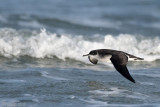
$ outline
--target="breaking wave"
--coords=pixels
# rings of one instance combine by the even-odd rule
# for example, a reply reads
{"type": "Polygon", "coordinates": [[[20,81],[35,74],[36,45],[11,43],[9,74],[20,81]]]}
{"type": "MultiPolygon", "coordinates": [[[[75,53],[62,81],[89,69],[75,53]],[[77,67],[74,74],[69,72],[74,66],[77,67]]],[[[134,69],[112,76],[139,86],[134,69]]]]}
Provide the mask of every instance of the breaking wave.
{"type": "Polygon", "coordinates": [[[101,41],[97,40],[99,37],[95,38],[95,40],[89,40],[82,36],[61,35],[56,34],[47,32],[44,28],[39,33],[34,31],[27,33],[21,32],[14,29],[6,28],[2,28],[4,29],[0,29],[0,55],[6,57],[14,57],[25,56],[25,55],[37,58],[44,58],[46,57],[51,58],[56,56],[58,58],[64,60],[67,58],[70,58],[75,60],[84,61],[88,60],[87,58],[83,58],[82,55],[88,53],[90,50],[104,48],[119,50],[141,57],[145,59],[145,61],[154,61],[158,59],[160,59],[160,39],[159,37],[149,38],[145,38],[143,35],[139,40],[135,35],[125,34],[120,34],[117,36],[109,35],[105,35],[101,41]]]}

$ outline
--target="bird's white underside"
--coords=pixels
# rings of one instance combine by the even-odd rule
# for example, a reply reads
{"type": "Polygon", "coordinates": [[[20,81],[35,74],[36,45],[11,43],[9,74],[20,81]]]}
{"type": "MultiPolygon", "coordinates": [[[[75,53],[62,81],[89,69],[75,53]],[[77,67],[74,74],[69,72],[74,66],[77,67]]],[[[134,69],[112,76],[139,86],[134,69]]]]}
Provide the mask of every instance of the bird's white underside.
{"type": "Polygon", "coordinates": [[[112,55],[106,55],[105,57],[101,57],[98,55],[90,55],[90,58],[91,60],[96,59],[100,62],[111,62],[110,57],[111,59],[112,55]]]}
{"type": "Polygon", "coordinates": [[[127,54],[126,56],[128,57],[128,61],[134,61],[136,59],[134,58],[130,58],[127,54]]]}
{"type": "MultiPolygon", "coordinates": [[[[111,59],[112,55],[106,55],[103,57],[98,56],[100,55],[90,55],[90,58],[91,60],[96,59],[100,62],[111,62],[110,57],[111,59]]],[[[129,57],[130,56],[126,55],[128,58],[128,61],[132,61],[136,58],[129,58],[129,57]]]]}

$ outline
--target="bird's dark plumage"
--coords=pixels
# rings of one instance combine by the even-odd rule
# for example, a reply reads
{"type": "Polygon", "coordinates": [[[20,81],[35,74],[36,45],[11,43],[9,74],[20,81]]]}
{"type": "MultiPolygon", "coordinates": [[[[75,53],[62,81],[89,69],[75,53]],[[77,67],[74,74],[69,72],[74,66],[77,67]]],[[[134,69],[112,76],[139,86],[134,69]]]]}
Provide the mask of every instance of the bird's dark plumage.
{"type": "Polygon", "coordinates": [[[94,50],[90,51],[90,53],[86,55],[83,56],[88,56],[88,57],[91,63],[92,62],[93,64],[97,64],[98,60],[103,60],[107,57],[109,57],[116,70],[127,79],[135,83],[135,80],[133,79],[128,71],[127,67],[126,67],[128,60],[128,58],[133,58],[135,60],[143,60],[143,58],[140,58],[130,54],[120,51],[113,50],[107,49],[97,49],[99,50],[94,50]]]}
{"type": "Polygon", "coordinates": [[[126,78],[131,81],[135,83],[135,80],[131,77],[130,73],[129,73],[127,68],[126,65],[128,61],[128,58],[125,54],[121,53],[120,54],[114,55],[112,55],[111,59],[110,59],[117,71],[126,78]]]}
{"type": "Polygon", "coordinates": [[[92,60],[89,55],[88,57],[90,62],[94,64],[97,64],[98,60],[93,58],[92,60]]]}

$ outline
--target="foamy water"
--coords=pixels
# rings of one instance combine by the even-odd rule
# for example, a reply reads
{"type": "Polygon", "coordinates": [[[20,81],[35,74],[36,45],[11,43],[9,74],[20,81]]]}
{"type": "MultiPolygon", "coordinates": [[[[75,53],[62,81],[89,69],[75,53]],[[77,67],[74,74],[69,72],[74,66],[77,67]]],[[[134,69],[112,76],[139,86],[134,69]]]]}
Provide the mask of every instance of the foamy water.
{"type": "MultiPolygon", "coordinates": [[[[49,32],[44,29],[41,30],[40,33],[31,32],[31,34],[29,35],[23,35],[18,31],[14,29],[6,28],[2,29],[0,29],[0,53],[2,56],[9,57],[15,56],[16,57],[23,56],[25,55],[37,58],[44,58],[46,57],[51,58],[54,56],[58,57],[60,59],[65,60],[65,58],[76,59],[74,60],[84,61],[84,63],[87,59],[86,58],[82,58],[82,55],[87,53],[91,50],[96,49],[112,49],[119,50],[141,57],[145,59],[145,61],[154,61],[158,59],[160,59],[160,41],[159,37],[149,38],[145,38],[142,36],[140,40],[136,35],[125,34],[121,34],[117,36],[107,35],[105,35],[103,39],[100,41],[93,40],[89,40],[85,39],[83,35],[79,36],[65,35],[60,35],[60,36],[54,33],[49,32]]],[[[98,36],[97,39],[99,38],[98,36]]]]}

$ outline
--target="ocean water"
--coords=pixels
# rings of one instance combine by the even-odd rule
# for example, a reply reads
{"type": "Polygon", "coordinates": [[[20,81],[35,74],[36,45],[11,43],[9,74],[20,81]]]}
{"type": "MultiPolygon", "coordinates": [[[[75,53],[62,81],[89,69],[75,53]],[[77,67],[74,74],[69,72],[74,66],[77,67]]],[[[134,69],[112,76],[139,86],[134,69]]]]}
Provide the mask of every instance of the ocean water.
{"type": "Polygon", "coordinates": [[[110,0],[42,0],[0,0],[0,107],[82,107],[160,107],[160,13],[160,1],[156,0],[120,0],[116,1],[110,0]],[[128,68],[131,75],[136,81],[136,83],[132,83],[120,75],[115,69],[111,63],[98,63],[96,66],[90,63],[87,57],[82,56],[94,49],[103,49],[101,48],[119,50],[144,58],[144,61],[134,61],[128,62],[128,68]]]}

